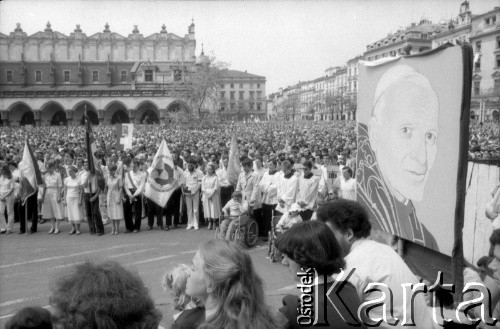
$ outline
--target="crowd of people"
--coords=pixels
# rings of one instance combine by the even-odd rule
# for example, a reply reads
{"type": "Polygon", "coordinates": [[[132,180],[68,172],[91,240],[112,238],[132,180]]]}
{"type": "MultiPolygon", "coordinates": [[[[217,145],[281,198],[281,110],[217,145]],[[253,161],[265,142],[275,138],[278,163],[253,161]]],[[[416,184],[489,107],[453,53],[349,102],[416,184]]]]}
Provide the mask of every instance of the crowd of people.
{"type": "MultiPolygon", "coordinates": [[[[340,282],[342,298],[319,300],[328,307],[314,310],[333,327],[346,328],[354,323],[359,327],[374,325],[372,319],[385,318],[380,307],[371,311],[370,315],[349,312],[376,297],[376,291],[366,291],[372,282],[386,284],[393,293],[393,318],[408,319],[401,284],[416,284],[420,282],[394,248],[371,239],[372,228],[366,210],[355,201],[356,133],[354,124],[342,122],[312,122],[290,123],[265,122],[261,123],[230,123],[212,127],[199,127],[136,125],[131,150],[120,150],[116,143],[115,126],[93,126],[99,170],[93,173],[88,166],[84,127],[3,127],[0,131],[0,234],[12,233],[14,221],[20,220],[20,233],[37,233],[39,221],[49,223],[48,234],[60,234],[60,221],[67,220],[71,223],[70,235],[82,235],[82,223],[87,222],[89,234],[102,236],[108,222],[111,235],[156,229],[169,230],[184,224],[186,229],[198,230],[204,224],[209,229],[220,228],[220,239],[202,242],[190,266],[180,265],[165,276],[165,286],[172,291],[176,308],[180,311],[171,328],[299,328],[308,316],[301,313],[299,296],[285,296],[279,314],[273,314],[265,301],[263,282],[247,252],[231,241],[237,222],[234,218],[250,212],[258,224],[259,234],[266,241],[274,215],[281,215],[274,244],[295,281],[304,274],[302,269],[313,268],[324,281],[317,286],[319,292],[330,291],[334,283],[340,282]],[[162,140],[166,138],[180,182],[164,208],[143,196],[153,158],[162,140]],[[20,200],[21,180],[18,167],[27,137],[34,151],[44,179],[37,192],[25,200],[20,200]],[[228,173],[231,138],[237,135],[239,172],[237,183],[232,183],[228,173]],[[341,276],[353,269],[350,278],[341,276]]],[[[40,321],[38,328],[159,328],[161,316],[140,277],[116,263],[106,262],[101,264],[88,263],[77,265],[73,272],[61,278],[52,291],[51,303],[55,311],[53,315],[36,307],[22,310],[12,318],[6,328],[22,328],[28,319],[40,321]]],[[[500,229],[496,229],[491,237],[492,252],[478,266],[482,272],[470,280],[480,280],[490,289],[492,305],[497,305],[500,298],[500,229]]],[[[453,311],[453,295],[441,289],[428,305],[423,295],[415,295],[412,317],[420,328],[437,328],[432,316],[436,298],[453,311]]],[[[498,128],[486,125],[471,127],[471,144],[481,148],[470,153],[485,160],[498,152],[498,128]]],[[[492,204],[488,211],[488,218],[499,218],[499,189],[492,192],[492,204]]],[[[461,324],[451,321],[445,328],[455,328],[461,324]]],[[[388,328],[394,325],[383,322],[379,326],[388,328]]],[[[471,324],[463,328],[477,328],[471,324]]]]}
{"type": "MultiPolygon", "coordinates": [[[[284,255],[292,280],[298,281],[298,287],[309,288],[300,295],[285,295],[281,305],[275,305],[276,312],[266,303],[263,279],[256,269],[249,253],[238,245],[224,239],[212,239],[201,243],[190,265],[180,264],[164,275],[164,287],[171,293],[174,308],[181,312],[173,316],[171,328],[247,328],[251,329],[300,328],[310,326],[315,319],[322,327],[335,328],[368,327],[393,328],[414,323],[416,328],[495,328],[476,323],[463,323],[464,318],[456,315],[453,293],[441,285],[412,296],[412,308],[403,306],[406,299],[404,285],[416,285],[420,282],[397,253],[390,247],[370,239],[371,227],[368,214],[362,206],[354,201],[341,199],[322,204],[317,211],[317,220],[303,221],[289,228],[277,238],[276,246],[284,255]],[[380,290],[370,288],[373,284],[384,285],[391,293],[391,316],[387,317],[381,303],[373,306],[373,300],[380,297],[380,290]],[[370,300],[372,307],[363,308],[370,300]],[[443,322],[443,315],[450,320],[443,322]]],[[[115,262],[106,261],[98,264],[89,262],[76,265],[71,272],[62,276],[53,287],[50,299],[53,313],[38,307],[28,307],[21,310],[7,322],[5,329],[30,328],[61,328],[65,329],[94,328],[132,328],[153,329],[160,328],[161,314],[140,277],[115,262]]],[[[489,301],[493,311],[493,317],[498,317],[498,302],[500,298],[500,230],[495,230],[490,239],[493,249],[493,261],[484,264],[485,273],[469,282],[482,282],[490,291],[489,301]]],[[[463,310],[470,319],[485,317],[484,305],[475,303],[476,307],[463,310]]],[[[464,295],[465,300],[473,301],[481,295],[474,294],[464,295]]]]}
{"type": "Polygon", "coordinates": [[[496,122],[487,122],[483,123],[476,121],[472,121],[470,126],[469,135],[469,158],[476,160],[491,160],[493,159],[500,160],[500,123],[496,122]]]}
{"type": "Polygon", "coordinates": [[[255,211],[264,236],[267,232],[269,219],[273,211],[286,212],[295,201],[299,204],[304,218],[310,218],[318,201],[343,193],[352,199],[354,186],[352,177],[356,147],[355,125],[336,122],[289,124],[269,122],[265,123],[234,123],[213,128],[185,129],[176,126],[167,128],[156,125],[135,125],[133,149],[119,150],[116,140],[114,126],[94,126],[93,133],[97,147],[95,154],[99,162],[99,170],[93,175],[88,168],[84,127],[64,127],[2,128],[0,135],[4,142],[0,148],[1,180],[1,233],[11,233],[15,221],[21,221],[21,233],[25,232],[26,215],[31,224],[30,234],[37,232],[38,221],[51,223],[48,233],[56,234],[60,232],[60,221],[67,220],[73,225],[70,234],[81,235],[81,222],[88,222],[90,234],[104,235],[104,225],[109,222],[112,235],[121,233],[120,223],[124,221],[124,232],[140,232],[142,219],[147,216],[147,229],[157,228],[167,230],[187,221],[187,228],[199,229],[201,222],[212,228],[235,191],[242,192],[242,202],[255,211]],[[175,190],[166,207],[159,207],[144,196],[145,186],[152,160],[163,137],[165,138],[173,155],[175,167],[181,177],[180,188],[175,190]],[[20,175],[17,167],[21,158],[27,136],[36,156],[44,179],[37,193],[24,202],[20,198],[20,175]],[[232,134],[238,135],[239,159],[242,169],[237,185],[228,181],[227,172],[230,142],[232,134]],[[341,174],[344,165],[347,169],[346,178],[341,174]],[[273,175],[284,168],[283,175],[273,175]]]}

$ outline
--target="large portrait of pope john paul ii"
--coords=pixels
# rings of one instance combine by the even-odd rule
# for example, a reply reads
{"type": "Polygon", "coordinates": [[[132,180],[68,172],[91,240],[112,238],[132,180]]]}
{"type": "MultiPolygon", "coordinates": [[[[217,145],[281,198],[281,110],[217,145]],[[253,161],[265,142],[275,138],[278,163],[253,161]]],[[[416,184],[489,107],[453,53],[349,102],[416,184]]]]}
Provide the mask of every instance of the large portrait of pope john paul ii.
{"type": "Polygon", "coordinates": [[[454,241],[454,230],[457,201],[457,173],[464,160],[459,158],[463,126],[461,119],[463,91],[464,86],[462,48],[450,47],[419,56],[400,57],[395,59],[360,63],[358,102],[358,143],[356,176],[357,186],[357,200],[368,210],[373,228],[392,234],[448,255],[452,252],[454,241]]]}

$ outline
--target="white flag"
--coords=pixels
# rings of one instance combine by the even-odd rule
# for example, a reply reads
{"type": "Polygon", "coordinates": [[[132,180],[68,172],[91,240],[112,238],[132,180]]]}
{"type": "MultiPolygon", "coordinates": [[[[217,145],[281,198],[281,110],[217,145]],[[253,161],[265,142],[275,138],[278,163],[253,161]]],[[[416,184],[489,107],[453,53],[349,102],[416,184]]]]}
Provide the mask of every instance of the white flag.
{"type": "Polygon", "coordinates": [[[116,132],[117,144],[119,149],[122,150],[132,149],[132,138],[133,136],[134,124],[117,124],[116,127],[116,132]]]}
{"type": "Polygon", "coordinates": [[[145,196],[161,207],[165,207],[174,190],[179,186],[180,177],[178,172],[175,168],[172,156],[164,139],[158,149],[151,166],[148,170],[149,174],[145,190],[145,196]]]}

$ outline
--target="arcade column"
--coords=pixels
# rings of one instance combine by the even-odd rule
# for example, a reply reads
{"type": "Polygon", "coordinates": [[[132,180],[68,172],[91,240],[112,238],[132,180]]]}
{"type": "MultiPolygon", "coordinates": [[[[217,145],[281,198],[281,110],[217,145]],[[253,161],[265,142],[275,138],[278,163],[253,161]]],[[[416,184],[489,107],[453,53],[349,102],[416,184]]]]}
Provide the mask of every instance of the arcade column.
{"type": "Polygon", "coordinates": [[[130,123],[135,123],[135,109],[129,109],[128,112],[130,123]]]}
{"type": "Polygon", "coordinates": [[[105,111],[101,109],[97,110],[97,113],[100,126],[101,125],[105,123],[105,111]]]}
{"type": "Polygon", "coordinates": [[[33,110],[34,118],[35,122],[35,126],[39,127],[42,126],[42,112],[39,110],[33,110]]]}
{"type": "Polygon", "coordinates": [[[5,111],[0,111],[0,118],[4,126],[8,126],[10,125],[9,118],[9,112],[5,111]]]}
{"type": "Polygon", "coordinates": [[[67,123],[68,125],[72,125],[74,124],[73,117],[74,111],[72,110],[65,110],[66,117],[67,123]]]}

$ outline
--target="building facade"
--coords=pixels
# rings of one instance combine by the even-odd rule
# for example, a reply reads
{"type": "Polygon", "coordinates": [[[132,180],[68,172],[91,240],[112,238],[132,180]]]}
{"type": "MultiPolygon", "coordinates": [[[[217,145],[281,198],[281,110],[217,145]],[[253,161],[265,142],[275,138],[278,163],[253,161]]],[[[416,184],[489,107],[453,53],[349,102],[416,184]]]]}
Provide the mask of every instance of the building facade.
{"type": "Polygon", "coordinates": [[[470,42],[474,51],[474,65],[471,98],[471,118],[481,121],[494,121],[499,122],[500,114],[500,7],[497,7],[493,10],[473,17],[471,21],[471,26],[470,42]]]}
{"type": "Polygon", "coordinates": [[[235,121],[248,120],[267,120],[267,100],[265,87],[266,79],[264,76],[260,76],[236,70],[222,70],[219,85],[219,115],[222,121],[226,121],[231,120],[235,121]]]}

